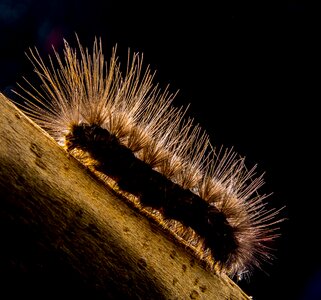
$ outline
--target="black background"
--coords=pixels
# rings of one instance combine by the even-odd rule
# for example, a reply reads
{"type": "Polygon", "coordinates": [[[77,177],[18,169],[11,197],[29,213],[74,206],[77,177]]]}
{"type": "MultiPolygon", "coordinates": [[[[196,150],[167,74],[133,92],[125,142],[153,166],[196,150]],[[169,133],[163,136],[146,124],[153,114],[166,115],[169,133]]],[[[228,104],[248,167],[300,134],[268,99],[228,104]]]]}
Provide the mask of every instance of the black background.
{"type": "Polygon", "coordinates": [[[320,73],[320,35],[318,30],[320,18],[317,10],[303,1],[219,1],[213,3],[204,1],[100,1],[96,0],[84,1],[0,0],[0,91],[12,97],[11,90],[23,76],[32,73],[32,67],[24,53],[30,47],[36,46],[43,55],[51,52],[51,43],[59,50],[63,47],[63,37],[75,45],[75,31],[83,44],[91,47],[94,37],[102,37],[106,57],[111,53],[111,49],[117,42],[119,57],[126,63],[128,47],[135,51],[144,52],[145,63],[157,70],[156,80],[164,87],[169,83],[172,91],[180,90],[176,100],[177,105],[191,103],[190,113],[209,133],[215,145],[233,146],[238,153],[246,156],[249,166],[258,163],[259,172],[266,171],[264,192],[274,194],[269,198],[272,206],[279,207],[286,205],[283,215],[289,219],[281,225],[282,237],[276,241],[276,259],[272,265],[263,265],[264,272],[256,270],[249,281],[242,281],[238,284],[255,299],[321,299],[320,216],[318,204],[320,200],[319,165],[319,109],[316,105],[320,98],[319,87],[320,73]]]}

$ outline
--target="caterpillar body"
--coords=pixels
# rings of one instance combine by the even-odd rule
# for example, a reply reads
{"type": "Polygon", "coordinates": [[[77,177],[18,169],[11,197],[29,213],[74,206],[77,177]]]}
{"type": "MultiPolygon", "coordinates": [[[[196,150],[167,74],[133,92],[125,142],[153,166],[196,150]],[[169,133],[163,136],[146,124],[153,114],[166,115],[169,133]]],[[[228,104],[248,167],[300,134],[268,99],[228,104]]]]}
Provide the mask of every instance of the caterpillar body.
{"type": "Polygon", "coordinates": [[[279,209],[267,209],[265,200],[267,196],[258,194],[258,190],[263,184],[263,176],[256,176],[256,167],[247,170],[243,157],[228,149],[216,149],[211,145],[207,133],[190,118],[186,117],[186,109],[174,107],[172,103],[176,94],[171,94],[167,88],[162,90],[153,82],[154,76],[149,67],[143,70],[143,56],[138,54],[128,55],[127,70],[123,73],[114,48],[110,61],[107,63],[104,58],[101,40],[95,39],[92,54],[78,42],[78,48],[74,49],[65,41],[64,54],[62,58],[55,50],[55,58],[58,68],[54,67],[54,59],[50,58],[49,67],[45,64],[37,50],[30,50],[29,56],[41,81],[41,89],[27,81],[28,87],[19,86],[24,91],[18,94],[26,100],[21,107],[30,117],[50,134],[65,149],[107,182],[111,180],[117,184],[120,190],[133,196],[140,207],[186,245],[211,268],[226,273],[231,276],[251,273],[256,266],[260,268],[262,261],[268,261],[272,258],[269,243],[278,236],[279,209]]]}

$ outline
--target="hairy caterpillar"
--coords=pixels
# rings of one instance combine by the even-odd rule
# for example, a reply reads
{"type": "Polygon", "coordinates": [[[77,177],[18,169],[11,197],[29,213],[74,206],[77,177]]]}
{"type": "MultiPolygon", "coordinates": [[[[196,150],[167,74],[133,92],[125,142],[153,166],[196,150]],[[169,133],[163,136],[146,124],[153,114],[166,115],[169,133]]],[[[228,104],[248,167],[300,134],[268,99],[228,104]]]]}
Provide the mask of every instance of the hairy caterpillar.
{"type": "Polygon", "coordinates": [[[148,66],[144,72],[142,63],[143,57],[138,54],[129,55],[126,71],[123,75],[115,48],[108,64],[104,59],[101,41],[95,40],[92,53],[82,47],[78,40],[79,50],[73,50],[65,40],[64,58],[55,51],[55,57],[59,67],[55,68],[52,57],[49,66],[45,64],[37,50],[30,50],[29,56],[42,83],[40,89],[28,81],[29,88],[21,87],[24,92],[25,105],[21,105],[27,114],[53,137],[65,149],[107,182],[113,181],[134,204],[151,217],[155,219],[182,242],[190,247],[199,258],[207,263],[210,268],[219,270],[231,276],[250,273],[254,267],[260,267],[261,262],[271,259],[269,243],[278,236],[276,225],[282,220],[277,217],[279,210],[266,208],[265,195],[259,195],[258,190],[263,184],[263,177],[255,174],[256,166],[249,170],[245,166],[244,159],[231,150],[226,150],[213,148],[205,131],[190,118],[185,117],[187,110],[171,106],[175,95],[170,93],[167,88],[162,91],[153,81],[154,75],[148,66]]]}

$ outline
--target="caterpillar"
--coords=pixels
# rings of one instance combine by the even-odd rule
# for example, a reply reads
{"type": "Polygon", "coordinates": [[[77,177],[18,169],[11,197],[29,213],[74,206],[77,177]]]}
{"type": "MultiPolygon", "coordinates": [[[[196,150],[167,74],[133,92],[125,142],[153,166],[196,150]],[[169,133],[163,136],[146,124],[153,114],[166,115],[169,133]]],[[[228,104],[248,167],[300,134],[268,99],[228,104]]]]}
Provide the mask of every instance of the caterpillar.
{"type": "Polygon", "coordinates": [[[105,60],[102,49],[102,41],[96,38],[94,42],[92,52],[82,46],[77,36],[78,47],[74,49],[64,39],[64,48],[62,57],[54,48],[54,59],[50,55],[48,66],[42,59],[37,49],[29,49],[28,56],[41,83],[39,87],[25,79],[27,84],[19,85],[20,90],[14,92],[24,99],[24,103],[20,105],[26,114],[51,135],[63,148],[105,181],[106,185],[113,186],[132,203],[153,219],[185,245],[212,270],[217,270],[232,277],[250,274],[256,268],[261,268],[262,263],[272,259],[270,243],[279,236],[278,225],[282,220],[279,216],[280,209],[267,208],[266,194],[261,195],[258,191],[264,183],[263,175],[256,175],[256,166],[248,169],[245,164],[245,158],[239,155],[232,149],[216,148],[212,146],[208,134],[191,118],[187,116],[187,108],[173,106],[176,93],[169,93],[169,87],[162,89],[154,82],[155,74],[148,65],[144,70],[142,54],[128,52],[127,65],[123,71],[114,46],[110,60],[105,60]]]}

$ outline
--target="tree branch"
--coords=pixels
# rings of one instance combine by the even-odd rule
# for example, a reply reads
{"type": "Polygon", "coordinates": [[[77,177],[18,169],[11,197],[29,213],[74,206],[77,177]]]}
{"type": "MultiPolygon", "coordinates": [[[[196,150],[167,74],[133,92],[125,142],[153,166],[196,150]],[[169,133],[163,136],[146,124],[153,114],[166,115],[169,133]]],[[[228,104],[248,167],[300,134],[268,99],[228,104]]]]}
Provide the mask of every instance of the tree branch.
{"type": "Polygon", "coordinates": [[[173,240],[156,225],[129,206],[77,161],[58,146],[56,142],[22,113],[4,96],[0,94],[0,234],[2,243],[0,253],[0,283],[2,293],[10,290],[11,295],[28,295],[46,299],[68,294],[78,297],[89,295],[91,299],[249,299],[226,275],[220,276],[208,271],[182,246],[173,240]]]}

